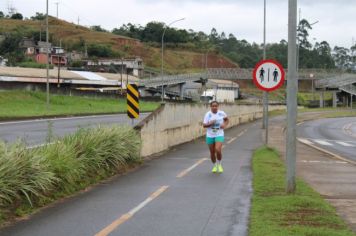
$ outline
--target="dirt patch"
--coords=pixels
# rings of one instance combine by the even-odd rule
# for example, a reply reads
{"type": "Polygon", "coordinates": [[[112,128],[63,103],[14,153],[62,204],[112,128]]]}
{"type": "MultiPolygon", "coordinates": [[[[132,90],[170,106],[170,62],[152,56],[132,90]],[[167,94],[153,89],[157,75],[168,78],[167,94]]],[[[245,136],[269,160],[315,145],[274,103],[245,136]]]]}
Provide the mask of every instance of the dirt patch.
{"type": "Polygon", "coordinates": [[[324,211],[307,208],[301,208],[296,211],[288,212],[285,216],[282,225],[285,226],[293,226],[298,225],[312,227],[321,228],[342,229],[343,227],[342,225],[336,224],[331,224],[328,222],[321,222],[316,219],[321,218],[325,215],[324,211]]]}

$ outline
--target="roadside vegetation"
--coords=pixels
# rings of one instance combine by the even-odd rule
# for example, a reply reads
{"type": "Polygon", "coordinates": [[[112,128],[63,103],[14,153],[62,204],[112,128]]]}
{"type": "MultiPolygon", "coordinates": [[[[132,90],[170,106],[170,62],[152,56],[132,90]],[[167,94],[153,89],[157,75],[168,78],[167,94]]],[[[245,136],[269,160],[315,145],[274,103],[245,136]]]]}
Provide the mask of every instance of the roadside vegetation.
{"type": "Polygon", "coordinates": [[[124,172],[125,169],[141,163],[140,152],[141,146],[139,134],[130,127],[124,126],[111,126],[109,127],[100,127],[88,129],[82,129],[73,134],[57,140],[52,140],[53,143],[41,147],[30,149],[26,147],[25,143],[20,141],[16,144],[10,145],[0,142],[0,224],[17,217],[26,215],[56,200],[73,194],[89,186],[116,174],[124,172]]]}
{"type": "Polygon", "coordinates": [[[249,234],[251,236],[304,236],[312,235],[325,236],[350,236],[354,235],[339,216],[337,216],[335,209],[331,206],[316,192],[309,187],[306,183],[297,178],[297,190],[295,194],[289,195],[285,193],[285,167],[276,150],[265,147],[263,147],[255,151],[253,159],[253,174],[254,172],[253,182],[254,194],[252,200],[252,204],[249,234]]]}
{"type": "MultiPolygon", "coordinates": [[[[19,91],[0,91],[0,120],[5,120],[36,117],[57,116],[84,115],[89,114],[118,113],[125,113],[127,109],[126,100],[125,98],[116,99],[100,98],[92,98],[77,96],[51,95],[50,98],[50,106],[48,111],[46,107],[46,94],[42,92],[35,92],[23,91],[17,90],[19,91]]],[[[156,102],[148,102],[140,101],[140,112],[147,112],[155,110],[160,104],[156,102]]]]}

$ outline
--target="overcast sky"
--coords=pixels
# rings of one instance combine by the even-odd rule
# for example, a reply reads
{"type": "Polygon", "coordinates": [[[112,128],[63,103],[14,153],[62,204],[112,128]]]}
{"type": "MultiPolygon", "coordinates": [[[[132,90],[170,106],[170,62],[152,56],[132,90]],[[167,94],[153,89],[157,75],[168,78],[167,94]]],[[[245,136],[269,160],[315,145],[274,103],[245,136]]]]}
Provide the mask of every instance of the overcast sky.
{"type": "MultiPolygon", "coordinates": [[[[77,22],[79,17],[81,26],[99,25],[109,30],[127,23],[144,25],[151,21],[158,21],[168,23],[185,16],[186,20],[171,25],[177,28],[191,29],[210,33],[211,28],[215,27],[219,32],[232,33],[239,39],[245,39],[250,42],[262,43],[263,25],[263,0],[155,0],[102,0],[98,1],[80,0],[49,0],[49,14],[55,16],[58,2],[59,18],[72,22],[77,22]]],[[[298,6],[301,10],[301,16],[311,23],[318,21],[310,33],[310,42],[326,40],[330,43],[332,47],[336,45],[351,48],[353,37],[356,41],[356,0],[298,0],[298,6]]],[[[278,42],[282,39],[287,39],[288,5],[288,0],[267,0],[267,42],[278,42]]],[[[45,12],[46,0],[0,0],[0,10],[6,13],[9,5],[14,7],[26,17],[34,16],[36,12],[45,12]]]]}

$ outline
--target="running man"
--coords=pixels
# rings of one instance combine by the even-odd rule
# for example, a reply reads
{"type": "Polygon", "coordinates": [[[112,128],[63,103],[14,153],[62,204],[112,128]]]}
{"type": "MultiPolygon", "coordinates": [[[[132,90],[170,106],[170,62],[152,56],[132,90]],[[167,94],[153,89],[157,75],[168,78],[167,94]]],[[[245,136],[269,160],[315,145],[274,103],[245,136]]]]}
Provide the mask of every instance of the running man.
{"type": "Polygon", "coordinates": [[[221,163],[222,161],[222,145],[224,141],[224,129],[228,126],[229,120],[225,112],[218,109],[219,107],[219,103],[213,100],[210,104],[211,111],[207,112],[204,118],[203,125],[204,128],[207,128],[206,137],[206,143],[208,144],[210,152],[211,160],[214,165],[212,171],[214,173],[218,172],[219,173],[223,173],[223,168],[221,163]]]}

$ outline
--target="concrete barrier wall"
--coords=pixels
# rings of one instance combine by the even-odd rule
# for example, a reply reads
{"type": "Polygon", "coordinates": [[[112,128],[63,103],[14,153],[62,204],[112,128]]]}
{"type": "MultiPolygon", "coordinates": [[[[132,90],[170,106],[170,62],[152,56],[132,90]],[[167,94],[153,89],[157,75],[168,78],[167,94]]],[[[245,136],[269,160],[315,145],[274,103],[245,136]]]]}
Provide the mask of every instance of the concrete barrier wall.
{"type": "MultiPolygon", "coordinates": [[[[205,131],[202,125],[202,121],[206,112],[210,110],[209,105],[199,104],[177,104],[169,103],[163,105],[136,126],[141,132],[142,146],[141,155],[145,157],[164,151],[173,146],[194,140],[195,139],[204,135],[205,131]]],[[[221,104],[220,109],[226,112],[230,121],[229,128],[239,124],[248,122],[262,117],[262,105],[233,105],[221,104]]],[[[269,107],[269,111],[285,109],[285,106],[279,105],[274,105],[269,107]]]]}

